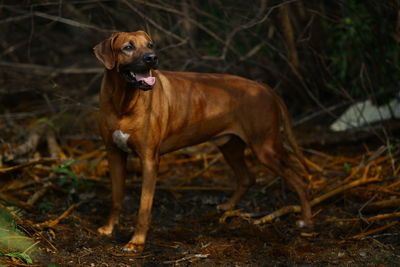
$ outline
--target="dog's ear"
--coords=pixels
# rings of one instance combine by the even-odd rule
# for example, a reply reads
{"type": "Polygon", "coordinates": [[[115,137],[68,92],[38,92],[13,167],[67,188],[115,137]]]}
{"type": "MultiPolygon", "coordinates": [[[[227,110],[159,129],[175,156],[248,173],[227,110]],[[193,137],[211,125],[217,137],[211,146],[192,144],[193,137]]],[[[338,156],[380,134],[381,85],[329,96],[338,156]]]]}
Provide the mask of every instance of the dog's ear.
{"type": "Polygon", "coordinates": [[[115,38],[115,36],[113,36],[108,39],[98,44],[93,48],[95,56],[96,56],[99,61],[103,63],[106,68],[110,70],[114,68],[115,66],[115,56],[112,45],[115,38]]]}

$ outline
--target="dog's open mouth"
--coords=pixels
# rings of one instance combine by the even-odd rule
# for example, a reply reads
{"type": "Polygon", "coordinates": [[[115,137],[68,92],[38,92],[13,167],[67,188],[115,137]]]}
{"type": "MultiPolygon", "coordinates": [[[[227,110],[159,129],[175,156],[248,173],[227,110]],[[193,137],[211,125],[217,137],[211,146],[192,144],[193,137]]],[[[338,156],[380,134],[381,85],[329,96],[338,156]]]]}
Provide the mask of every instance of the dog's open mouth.
{"type": "Polygon", "coordinates": [[[148,90],[152,88],[155,83],[156,79],[155,77],[151,76],[150,71],[142,73],[135,72],[131,71],[125,71],[121,73],[127,82],[132,83],[137,87],[144,90],[148,90]]]}
{"type": "Polygon", "coordinates": [[[129,72],[130,76],[136,80],[136,81],[141,83],[145,85],[153,86],[155,82],[155,77],[152,77],[150,74],[150,72],[146,73],[139,73],[129,72]]]}

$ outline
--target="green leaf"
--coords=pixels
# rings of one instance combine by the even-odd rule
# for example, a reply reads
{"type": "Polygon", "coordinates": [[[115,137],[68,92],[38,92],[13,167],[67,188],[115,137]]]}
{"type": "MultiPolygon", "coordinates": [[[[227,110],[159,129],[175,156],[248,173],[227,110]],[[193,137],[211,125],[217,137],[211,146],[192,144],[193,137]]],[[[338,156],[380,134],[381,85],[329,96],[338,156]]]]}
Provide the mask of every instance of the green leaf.
{"type": "Polygon", "coordinates": [[[68,167],[75,163],[77,161],[73,159],[69,159],[71,160],[67,160],[64,162],[63,163],[61,166],[62,167],[68,167]]]}
{"type": "Polygon", "coordinates": [[[23,260],[28,264],[32,264],[33,262],[29,255],[25,253],[15,252],[11,252],[13,253],[8,253],[3,255],[5,256],[17,258],[19,258],[23,260]]]}
{"type": "Polygon", "coordinates": [[[350,174],[352,169],[352,166],[347,162],[345,162],[343,166],[344,170],[346,173],[346,174],[350,174]]]}

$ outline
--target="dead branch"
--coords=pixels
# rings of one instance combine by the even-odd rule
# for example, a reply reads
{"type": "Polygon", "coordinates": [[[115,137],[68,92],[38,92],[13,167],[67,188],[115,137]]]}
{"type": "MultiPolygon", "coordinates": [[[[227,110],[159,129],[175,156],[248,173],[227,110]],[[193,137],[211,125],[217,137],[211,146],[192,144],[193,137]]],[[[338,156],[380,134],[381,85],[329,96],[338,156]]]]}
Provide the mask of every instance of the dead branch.
{"type": "Polygon", "coordinates": [[[227,187],[214,187],[196,186],[159,186],[158,185],[157,190],[176,191],[233,191],[234,189],[235,188],[227,187]]]}
{"type": "MultiPolygon", "coordinates": [[[[66,158],[66,157],[59,146],[56,139],[55,130],[50,121],[46,119],[40,119],[31,126],[28,133],[28,137],[23,144],[21,144],[14,148],[12,148],[4,153],[4,155],[0,156],[0,161],[9,161],[14,160],[18,157],[28,153],[35,152],[41,141],[45,141],[47,144],[49,153],[52,158],[66,158]]],[[[0,174],[2,171],[0,168],[0,174]]]]}
{"type": "Polygon", "coordinates": [[[100,28],[96,26],[80,22],[76,21],[77,20],[68,19],[57,16],[50,15],[42,12],[36,12],[38,11],[34,12],[33,11],[32,15],[50,20],[66,24],[74,27],[90,29],[95,30],[101,32],[108,32],[106,33],[115,32],[119,30],[113,29],[106,29],[100,28]]]}
{"type": "Polygon", "coordinates": [[[322,172],[323,170],[323,168],[314,162],[309,159],[310,158],[304,157],[304,159],[307,165],[319,172],[322,172]]]}
{"type": "MultiPolygon", "coordinates": [[[[372,178],[365,180],[359,179],[348,184],[335,189],[327,193],[312,200],[310,203],[311,206],[314,206],[327,199],[338,194],[355,187],[365,184],[373,182],[379,181],[382,179],[376,178],[372,178]]],[[[301,212],[301,207],[297,205],[292,205],[294,206],[286,206],[259,219],[253,221],[254,224],[260,224],[269,222],[273,220],[278,217],[285,215],[289,213],[297,213],[301,212]]]]}
{"type": "Polygon", "coordinates": [[[369,222],[370,222],[383,219],[398,217],[400,217],[400,212],[395,212],[393,213],[381,214],[367,218],[364,219],[369,222]]]}
{"type": "Polygon", "coordinates": [[[28,162],[21,164],[15,166],[9,167],[0,168],[0,174],[9,172],[17,170],[34,165],[46,163],[54,163],[59,161],[58,159],[48,158],[41,158],[41,159],[33,161],[28,162]]]}
{"type": "MultiPolygon", "coordinates": [[[[4,192],[20,190],[21,189],[31,186],[41,183],[45,183],[57,178],[57,176],[52,176],[48,177],[39,179],[33,180],[24,181],[16,183],[12,183],[6,186],[3,186],[0,190],[0,192],[4,192]]],[[[37,166],[36,167],[37,169],[37,166]]]]}
{"type": "MultiPolygon", "coordinates": [[[[395,212],[393,213],[389,213],[381,214],[362,219],[364,221],[369,222],[377,221],[378,220],[391,218],[400,217],[400,212],[395,212]]],[[[340,222],[354,222],[362,220],[358,217],[357,218],[353,218],[339,219],[335,218],[326,220],[329,222],[331,221],[340,222]]]]}
{"type": "Polygon", "coordinates": [[[44,75],[71,74],[85,74],[100,73],[104,71],[104,69],[102,68],[78,68],[74,67],[58,68],[34,64],[20,63],[8,62],[4,61],[0,61],[0,67],[9,68],[15,68],[19,70],[39,75],[44,75]]]}
{"type": "Polygon", "coordinates": [[[184,184],[188,183],[194,178],[202,174],[206,171],[212,166],[216,163],[222,158],[222,154],[219,154],[212,160],[201,170],[193,174],[187,178],[185,178],[184,184]]]}
{"type": "Polygon", "coordinates": [[[355,187],[369,183],[380,181],[382,180],[379,178],[371,178],[369,179],[359,179],[352,182],[346,185],[341,186],[323,195],[312,200],[310,204],[313,206],[333,196],[338,194],[355,187]]]}
{"type": "Polygon", "coordinates": [[[47,184],[44,184],[42,188],[41,188],[30,197],[27,202],[30,205],[34,206],[35,203],[39,200],[46,194],[50,187],[50,183],[45,183],[47,184]]]}
{"type": "Polygon", "coordinates": [[[367,236],[383,231],[399,223],[397,220],[386,225],[369,231],[356,235],[352,236],[351,239],[358,239],[365,238],[367,236]]]}
{"type": "Polygon", "coordinates": [[[25,14],[18,16],[12,17],[0,20],[0,24],[2,24],[6,23],[19,21],[32,17],[32,14],[31,14],[27,13],[29,14],[25,14]]]}
{"type": "Polygon", "coordinates": [[[251,220],[251,218],[258,217],[261,215],[258,213],[242,213],[240,208],[236,210],[227,211],[220,217],[219,222],[221,223],[225,223],[227,218],[235,216],[235,217],[239,217],[245,220],[250,222],[251,220]]]}
{"type": "MultiPolygon", "coordinates": [[[[172,8],[163,6],[158,4],[153,4],[146,1],[136,0],[134,1],[148,6],[166,11],[175,14],[185,17],[186,20],[197,27],[202,30],[210,36],[220,43],[224,44],[232,50],[237,54],[236,50],[232,47],[226,41],[219,37],[219,35],[212,31],[207,27],[195,20],[190,17],[188,17],[186,13],[172,8]]],[[[186,38],[185,42],[189,41],[186,38]]],[[[225,58],[225,56],[222,57],[225,58]]]]}
{"type": "Polygon", "coordinates": [[[19,262],[18,262],[14,260],[7,260],[1,259],[0,264],[6,264],[3,266],[13,266],[30,267],[38,267],[42,265],[30,264],[26,264],[19,262]]]}
{"type": "Polygon", "coordinates": [[[65,155],[58,144],[54,131],[47,131],[46,134],[46,140],[48,148],[50,155],[52,158],[56,158],[65,159],[66,157],[65,155]]]}
{"type": "Polygon", "coordinates": [[[293,206],[286,206],[267,215],[259,219],[253,221],[253,224],[260,224],[270,222],[275,219],[289,213],[300,213],[301,211],[301,207],[296,205],[291,205],[293,206]]]}
{"type": "Polygon", "coordinates": [[[9,203],[18,207],[25,208],[23,209],[28,209],[28,210],[33,208],[33,206],[12,196],[4,193],[0,193],[0,199],[1,199],[9,203]]]}
{"type": "Polygon", "coordinates": [[[346,182],[353,178],[360,170],[364,168],[368,171],[368,168],[365,167],[368,167],[371,163],[375,162],[376,159],[387,150],[387,148],[383,146],[382,146],[377,150],[365,161],[361,161],[359,165],[355,168],[352,170],[351,175],[346,178],[343,182],[346,182]]]}
{"type": "Polygon", "coordinates": [[[185,41],[184,39],[179,36],[175,34],[170,31],[166,30],[165,28],[161,26],[152,19],[151,18],[147,16],[133,5],[127,1],[125,0],[123,0],[121,1],[136,13],[151,24],[156,28],[161,31],[172,37],[177,40],[181,42],[185,41]]]}
{"type": "Polygon", "coordinates": [[[294,33],[292,27],[292,25],[290,19],[290,14],[289,3],[282,5],[280,9],[281,21],[283,29],[283,32],[288,46],[290,61],[293,66],[296,70],[299,66],[299,58],[296,47],[294,33]]]}
{"type": "Polygon", "coordinates": [[[373,202],[368,204],[365,208],[367,210],[379,210],[383,208],[395,208],[400,206],[400,200],[399,198],[395,198],[393,199],[385,200],[373,202]]]}
{"type": "Polygon", "coordinates": [[[142,255],[139,253],[124,253],[122,254],[111,252],[111,256],[112,255],[116,257],[129,257],[137,259],[144,259],[149,257],[153,255],[151,254],[142,255]]]}
{"type": "Polygon", "coordinates": [[[183,261],[191,260],[195,258],[206,258],[210,255],[208,254],[195,254],[193,255],[189,255],[184,257],[180,259],[169,261],[164,261],[163,264],[175,264],[179,263],[183,261]]]}
{"type": "Polygon", "coordinates": [[[55,226],[63,219],[69,216],[73,210],[82,204],[82,202],[79,202],[72,205],[58,217],[55,219],[40,223],[39,223],[34,226],[41,227],[47,227],[51,228],[55,226]]]}
{"type": "Polygon", "coordinates": [[[39,143],[39,141],[41,137],[44,133],[48,125],[43,123],[41,123],[34,125],[34,126],[31,130],[27,139],[24,143],[11,150],[6,152],[2,157],[1,159],[5,161],[9,161],[14,159],[19,156],[35,150],[37,147],[39,143]]]}

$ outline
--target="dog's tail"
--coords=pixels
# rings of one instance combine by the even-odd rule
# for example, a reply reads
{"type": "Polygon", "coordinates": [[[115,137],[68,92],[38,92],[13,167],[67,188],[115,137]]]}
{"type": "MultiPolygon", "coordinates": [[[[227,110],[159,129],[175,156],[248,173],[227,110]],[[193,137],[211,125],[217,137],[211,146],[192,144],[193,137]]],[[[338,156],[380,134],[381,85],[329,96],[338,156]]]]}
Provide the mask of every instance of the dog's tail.
{"type": "Polygon", "coordinates": [[[280,110],[281,116],[283,123],[284,133],[285,131],[288,143],[297,159],[301,165],[301,166],[307,174],[308,175],[310,174],[310,170],[308,166],[307,161],[304,155],[300,149],[295,139],[292,129],[290,116],[286,106],[281,98],[276,94],[275,93],[275,98],[278,104],[280,110]]]}

